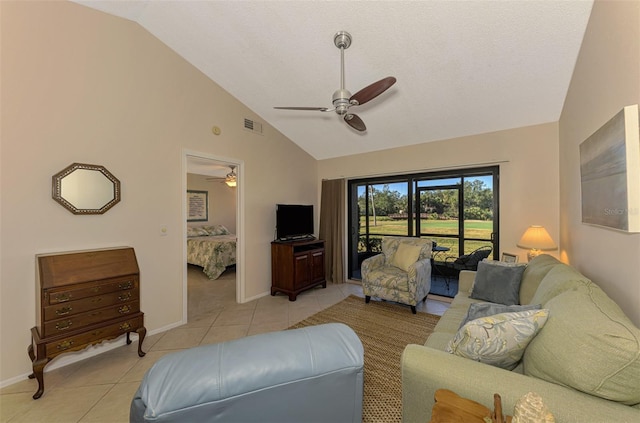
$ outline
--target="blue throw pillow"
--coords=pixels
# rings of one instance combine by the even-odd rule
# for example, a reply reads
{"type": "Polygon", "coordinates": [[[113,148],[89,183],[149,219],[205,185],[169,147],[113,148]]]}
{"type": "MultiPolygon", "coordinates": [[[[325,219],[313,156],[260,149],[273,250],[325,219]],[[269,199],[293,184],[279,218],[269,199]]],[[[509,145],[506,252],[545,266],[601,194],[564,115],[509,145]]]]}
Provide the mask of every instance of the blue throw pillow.
{"type": "Polygon", "coordinates": [[[519,293],[521,281],[525,266],[521,265],[505,265],[499,262],[489,261],[485,261],[479,262],[474,285],[470,297],[472,298],[491,302],[499,304],[511,305],[519,304],[519,293]]]}
{"type": "Polygon", "coordinates": [[[479,318],[496,315],[502,313],[516,312],[541,309],[541,304],[523,305],[507,305],[491,303],[471,303],[466,316],[461,323],[459,328],[461,328],[468,322],[479,318]]]}

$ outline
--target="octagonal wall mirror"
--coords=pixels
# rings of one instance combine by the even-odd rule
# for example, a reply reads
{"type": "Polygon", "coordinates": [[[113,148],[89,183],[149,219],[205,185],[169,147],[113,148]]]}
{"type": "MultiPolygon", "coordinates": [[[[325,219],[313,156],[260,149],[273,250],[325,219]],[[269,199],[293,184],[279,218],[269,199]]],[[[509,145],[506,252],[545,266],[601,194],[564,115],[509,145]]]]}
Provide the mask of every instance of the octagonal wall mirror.
{"type": "Polygon", "coordinates": [[[103,166],[90,164],[74,163],[52,177],[52,198],[74,214],[103,214],[120,201],[120,181],[103,166]]]}

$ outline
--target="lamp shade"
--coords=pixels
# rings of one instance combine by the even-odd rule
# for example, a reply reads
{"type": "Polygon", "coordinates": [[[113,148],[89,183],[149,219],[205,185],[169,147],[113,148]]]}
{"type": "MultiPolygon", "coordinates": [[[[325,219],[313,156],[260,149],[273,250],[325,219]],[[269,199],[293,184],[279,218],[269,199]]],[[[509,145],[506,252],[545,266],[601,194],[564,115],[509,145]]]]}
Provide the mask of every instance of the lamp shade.
{"type": "Polygon", "coordinates": [[[547,231],[543,226],[532,225],[525,231],[517,245],[518,247],[522,248],[538,250],[553,250],[557,249],[557,245],[556,245],[547,231]]]}

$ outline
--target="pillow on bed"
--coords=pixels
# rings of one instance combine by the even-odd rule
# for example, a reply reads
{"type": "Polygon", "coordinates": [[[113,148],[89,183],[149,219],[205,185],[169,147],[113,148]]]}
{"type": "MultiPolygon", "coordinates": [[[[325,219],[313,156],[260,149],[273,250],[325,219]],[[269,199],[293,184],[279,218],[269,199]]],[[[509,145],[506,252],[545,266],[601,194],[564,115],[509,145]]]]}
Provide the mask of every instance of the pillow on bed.
{"type": "Polygon", "coordinates": [[[191,237],[208,236],[208,232],[201,227],[187,227],[187,237],[191,237]]]}
{"type": "Polygon", "coordinates": [[[206,231],[209,236],[227,235],[230,234],[229,230],[223,225],[209,225],[207,226],[203,226],[202,229],[206,231]]]}

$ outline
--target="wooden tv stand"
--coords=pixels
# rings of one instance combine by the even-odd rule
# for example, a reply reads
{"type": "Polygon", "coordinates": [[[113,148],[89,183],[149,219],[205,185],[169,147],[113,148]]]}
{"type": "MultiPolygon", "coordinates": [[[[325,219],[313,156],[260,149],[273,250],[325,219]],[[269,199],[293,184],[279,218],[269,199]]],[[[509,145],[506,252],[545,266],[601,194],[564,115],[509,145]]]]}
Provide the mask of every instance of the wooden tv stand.
{"type": "Polygon", "coordinates": [[[271,295],[276,295],[277,292],[282,292],[288,295],[290,301],[295,301],[299,293],[319,285],[326,289],[326,283],[324,265],[324,240],[276,241],[271,243],[272,266],[272,280],[271,295]]]}

